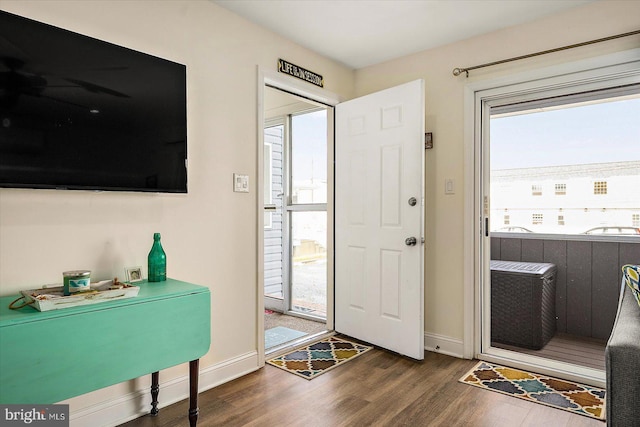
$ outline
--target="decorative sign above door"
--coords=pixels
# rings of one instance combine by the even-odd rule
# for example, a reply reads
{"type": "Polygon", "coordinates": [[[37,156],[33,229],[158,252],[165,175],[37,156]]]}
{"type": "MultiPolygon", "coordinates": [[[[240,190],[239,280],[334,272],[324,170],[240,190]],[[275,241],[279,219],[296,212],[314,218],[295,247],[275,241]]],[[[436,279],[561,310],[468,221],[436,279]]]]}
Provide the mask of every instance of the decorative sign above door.
{"type": "Polygon", "coordinates": [[[278,59],[278,71],[292,76],[313,84],[322,88],[324,84],[323,76],[310,71],[303,68],[294,64],[288,62],[282,59],[278,59]]]}

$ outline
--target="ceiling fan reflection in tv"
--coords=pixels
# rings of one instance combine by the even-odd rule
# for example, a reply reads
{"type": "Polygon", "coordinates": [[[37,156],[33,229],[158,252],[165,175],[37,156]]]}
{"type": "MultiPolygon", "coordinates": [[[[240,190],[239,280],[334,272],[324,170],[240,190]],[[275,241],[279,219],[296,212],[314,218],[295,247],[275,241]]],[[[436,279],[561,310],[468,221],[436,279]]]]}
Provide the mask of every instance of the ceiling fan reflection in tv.
{"type": "MultiPolygon", "coordinates": [[[[19,100],[20,96],[24,96],[47,97],[55,101],[63,103],[67,103],[86,110],[94,110],[87,106],[73,104],[63,99],[56,98],[54,94],[48,95],[44,93],[46,89],[69,88],[83,89],[93,93],[101,93],[119,97],[130,98],[126,94],[92,83],[68,77],[61,77],[67,84],[61,84],[54,85],[50,84],[45,75],[21,71],[26,63],[17,57],[2,56],[2,63],[9,70],[0,73],[0,87],[4,88],[0,98],[0,106],[8,109],[16,107],[19,100]]],[[[7,42],[5,38],[0,36],[0,42],[7,42]]],[[[110,69],[116,71],[116,66],[110,69]]]]}

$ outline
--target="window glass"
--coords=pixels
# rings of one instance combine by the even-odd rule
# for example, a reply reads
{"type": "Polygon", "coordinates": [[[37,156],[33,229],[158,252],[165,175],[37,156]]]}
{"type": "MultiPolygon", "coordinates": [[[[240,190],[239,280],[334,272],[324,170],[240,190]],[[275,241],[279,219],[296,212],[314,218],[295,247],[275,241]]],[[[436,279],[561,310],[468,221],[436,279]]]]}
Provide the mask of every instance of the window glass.
{"type": "Polygon", "coordinates": [[[607,194],[607,182],[605,181],[598,181],[594,183],[594,194],[607,194]]]}
{"type": "Polygon", "coordinates": [[[534,103],[492,108],[490,123],[490,181],[491,231],[504,231],[505,219],[504,212],[509,211],[509,225],[511,229],[528,228],[535,233],[584,234],[630,234],[640,221],[638,211],[640,207],[640,191],[631,191],[640,187],[640,95],[635,88],[621,95],[617,94],[609,98],[600,94],[584,95],[578,103],[575,97],[567,98],[565,105],[557,99],[549,100],[547,107],[541,99],[534,103]],[[545,222],[543,212],[549,212],[549,217],[545,222]],[[553,211],[562,213],[554,217],[553,211]]]}
{"type": "Polygon", "coordinates": [[[291,200],[292,204],[310,204],[327,203],[327,118],[326,109],[306,114],[292,116],[291,167],[291,200]]]}
{"type": "Polygon", "coordinates": [[[538,225],[543,223],[543,214],[533,214],[532,217],[532,224],[534,225],[538,225]]]}
{"type": "Polygon", "coordinates": [[[291,220],[292,224],[292,278],[292,310],[308,314],[326,317],[327,281],[327,212],[292,212],[291,220]]]}

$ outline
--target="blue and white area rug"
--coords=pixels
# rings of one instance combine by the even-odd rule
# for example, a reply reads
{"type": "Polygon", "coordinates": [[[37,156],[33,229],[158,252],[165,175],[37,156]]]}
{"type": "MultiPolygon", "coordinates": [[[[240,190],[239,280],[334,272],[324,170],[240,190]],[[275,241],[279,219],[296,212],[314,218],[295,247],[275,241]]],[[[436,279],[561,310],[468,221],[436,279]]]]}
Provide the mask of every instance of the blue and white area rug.
{"type": "Polygon", "coordinates": [[[296,339],[306,335],[306,333],[288,328],[280,326],[266,330],[265,331],[265,348],[267,349],[272,348],[285,343],[296,339]]]}
{"type": "Polygon", "coordinates": [[[490,390],[560,409],[601,420],[605,420],[605,390],[599,388],[568,381],[494,364],[487,362],[480,362],[459,380],[463,383],[490,390]]]}

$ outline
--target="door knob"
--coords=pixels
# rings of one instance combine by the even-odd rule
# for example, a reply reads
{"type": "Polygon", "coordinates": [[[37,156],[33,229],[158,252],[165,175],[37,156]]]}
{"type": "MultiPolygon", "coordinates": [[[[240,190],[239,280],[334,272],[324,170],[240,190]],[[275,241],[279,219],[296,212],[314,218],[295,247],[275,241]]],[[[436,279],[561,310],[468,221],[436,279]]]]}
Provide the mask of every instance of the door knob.
{"type": "Polygon", "coordinates": [[[417,203],[417,199],[414,197],[410,197],[412,198],[408,199],[408,204],[411,206],[415,206],[417,203]]]}
{"type": "Polygon", "coordinates": [[[414,237],[410,237],[406,239],[405,240],[405,244],[408,246],[412,246],[416,245],[417,241],[418,240],[414,237]]]}

